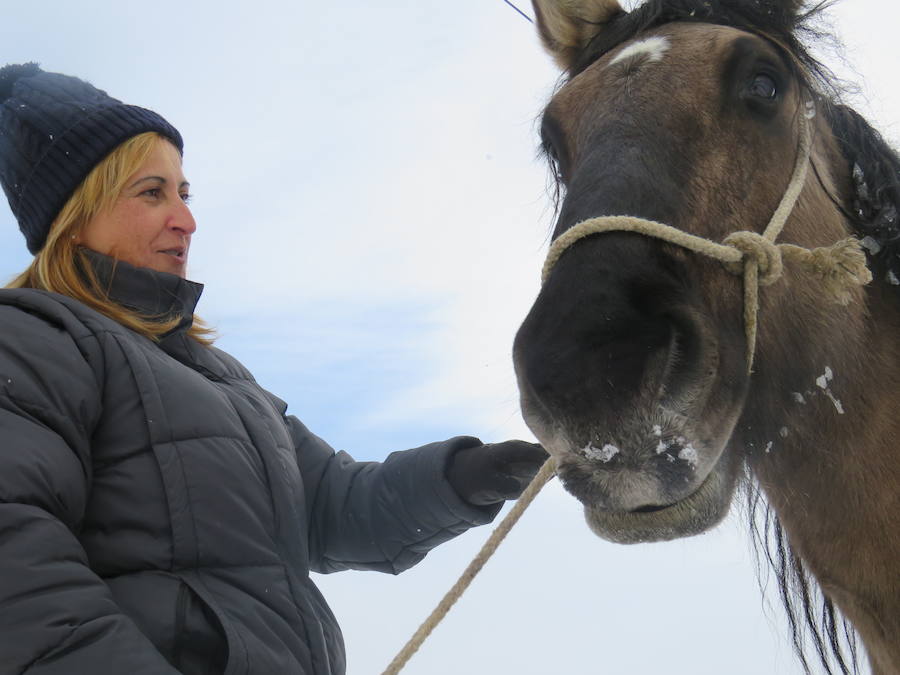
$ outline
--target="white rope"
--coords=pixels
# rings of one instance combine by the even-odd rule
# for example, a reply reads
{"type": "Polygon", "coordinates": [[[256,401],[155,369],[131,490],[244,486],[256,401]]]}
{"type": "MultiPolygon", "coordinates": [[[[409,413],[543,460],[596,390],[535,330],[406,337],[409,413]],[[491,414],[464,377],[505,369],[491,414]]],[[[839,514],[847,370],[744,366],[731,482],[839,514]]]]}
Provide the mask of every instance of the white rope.
{"type": "Polygon", "coordinates": [[[495,529],[474,559],[467,567],[453,586],[444,596],[437,606],[391,662],[382,675],[397,675],[465,591],[482,568],[546,483],[555,475],[556,461],[551,457],[546,461],[503,520],[495,529]]]}

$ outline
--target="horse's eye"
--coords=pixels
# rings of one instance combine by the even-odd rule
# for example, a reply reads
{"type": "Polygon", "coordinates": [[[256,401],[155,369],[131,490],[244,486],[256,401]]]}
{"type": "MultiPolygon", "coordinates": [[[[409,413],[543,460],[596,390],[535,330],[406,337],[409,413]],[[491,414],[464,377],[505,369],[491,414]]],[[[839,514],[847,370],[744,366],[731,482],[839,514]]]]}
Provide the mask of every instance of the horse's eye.
{"type": "Polygon", "coordinates": [[[774,100],[778,92],[777,86],[775,81],[771,76],[760,73],[755,76],[748,89],[748,93],[752,96],[768,100],[774,100]]]}

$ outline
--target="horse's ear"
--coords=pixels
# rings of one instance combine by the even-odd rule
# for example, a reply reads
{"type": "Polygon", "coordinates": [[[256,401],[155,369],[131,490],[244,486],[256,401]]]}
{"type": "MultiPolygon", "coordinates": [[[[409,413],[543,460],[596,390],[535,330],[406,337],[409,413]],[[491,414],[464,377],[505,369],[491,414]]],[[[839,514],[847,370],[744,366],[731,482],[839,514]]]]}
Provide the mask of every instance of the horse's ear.
{"type": "Polygon", "coordinates": [[[532,0],[539,33],[545,47],[553,57],[561,68],[568,70],[573,66],[581,52],[612,18],[624,12],[617,0],[532,0]]]}

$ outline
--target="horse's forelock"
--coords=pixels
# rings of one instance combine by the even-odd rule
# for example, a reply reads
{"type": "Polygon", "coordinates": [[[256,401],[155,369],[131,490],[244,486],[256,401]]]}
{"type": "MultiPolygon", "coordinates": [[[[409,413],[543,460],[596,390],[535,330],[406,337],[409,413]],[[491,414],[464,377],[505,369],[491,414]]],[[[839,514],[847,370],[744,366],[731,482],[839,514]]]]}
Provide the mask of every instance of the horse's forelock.
{"type": "Polygon", "coordinates": [[[840,91],[835,79],[827,68],[812,56],[805,43],[824,39],[826,34],[814,26],[816,18],[835,1],[823,0],[807,7],[808,3],[798,0],[648,0],[629,13],[620,14],[597,34],[584,50],[569,73],[572,78],[614,48],[646,31],[670,22],[697,22],[728,26],[759,35],[774,43],[787,52],[788,56],[800,64],[810,80],[809,87],[820,90],[832,97],[840,91]]]}

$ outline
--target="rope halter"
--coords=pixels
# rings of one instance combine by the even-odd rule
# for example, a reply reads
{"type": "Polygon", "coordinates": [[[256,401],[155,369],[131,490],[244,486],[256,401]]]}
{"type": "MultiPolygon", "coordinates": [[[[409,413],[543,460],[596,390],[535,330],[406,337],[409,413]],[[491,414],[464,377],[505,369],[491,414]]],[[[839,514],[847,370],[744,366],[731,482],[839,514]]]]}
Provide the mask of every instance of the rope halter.
{"type": "Polygon", "coordinates": [[[651,220],[628,216],[602,216],[582,221],[560,235],[551,245],[542,272],[542,284],[546,282],[553,268],[565,251],[576,242],[590,235],[615,231],[633,232],[662,240],[721,261],[727,271],[743,277],[744,299],[744,321],[747,340],[747,373],[752,372],[756,341],[759,304],[759,287],[773,284],[782,277],[785,261],[799,265],[822,280],[824,291],[838,303],[844,305],[850,303],[852,287],[869,283],[872,279],[863,250],[855,238],[844,239],[831,246],[811,249],[793,245],[775,243],[794,207],[804,186],[809,165],[812,142],[810,121],[816,114],[811,101],[799,118],[800,143],[792,176],[779,204],[763,233],[740,231],[728,235],[721,244],[651,220]]]}

